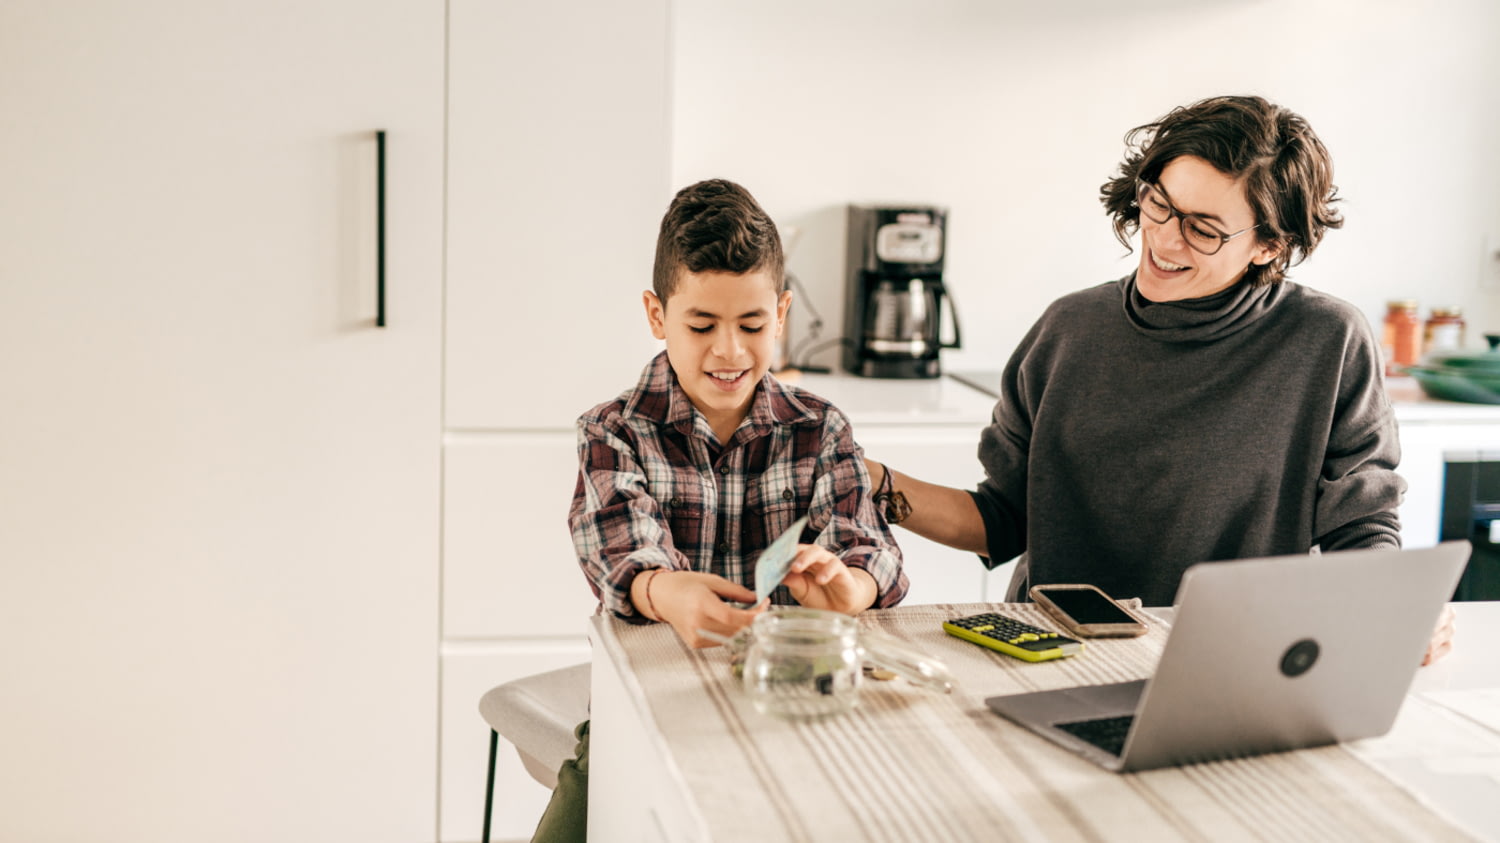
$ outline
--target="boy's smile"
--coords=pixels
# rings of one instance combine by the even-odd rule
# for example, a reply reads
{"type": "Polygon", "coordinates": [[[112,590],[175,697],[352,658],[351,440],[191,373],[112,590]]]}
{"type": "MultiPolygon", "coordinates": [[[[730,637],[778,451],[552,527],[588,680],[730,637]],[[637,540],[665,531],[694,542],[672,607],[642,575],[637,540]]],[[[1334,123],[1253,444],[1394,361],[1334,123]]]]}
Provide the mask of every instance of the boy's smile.
{"type": "Polygon", "coordinates": [[[662,303],[652,291],[642,297],[654,337],[665,340],[669,361],[685,393],[710,424],[721,443],[728,441],[747,413],[757,385],[769,369],[791,299],[791,292],[776,293],[776,285],[766,271],[756,270],[739,274],[715,271],[696,273],[683,269],[668,302],[662,303]]]}

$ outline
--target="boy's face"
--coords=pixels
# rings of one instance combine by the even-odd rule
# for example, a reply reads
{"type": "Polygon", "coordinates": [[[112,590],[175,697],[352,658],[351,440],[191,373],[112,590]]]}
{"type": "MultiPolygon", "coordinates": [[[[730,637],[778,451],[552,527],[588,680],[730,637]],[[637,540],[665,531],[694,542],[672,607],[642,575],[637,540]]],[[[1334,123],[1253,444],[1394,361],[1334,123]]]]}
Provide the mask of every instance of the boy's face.
{"type": "Polygon", "coordinates": [[[652,292],[646,291],[643,298],[653,336],[666,341],[667,355],[682,388],[722,440],[727,438],[746,415],[758,383],[772,365],[776,342],[784,328],[786,313],[791,301],[790,290],[777,295],[770,275],[760,269],[741,274],[713,271],[695,273],[680,269],[677,287],[665,304],[652,292]]]}

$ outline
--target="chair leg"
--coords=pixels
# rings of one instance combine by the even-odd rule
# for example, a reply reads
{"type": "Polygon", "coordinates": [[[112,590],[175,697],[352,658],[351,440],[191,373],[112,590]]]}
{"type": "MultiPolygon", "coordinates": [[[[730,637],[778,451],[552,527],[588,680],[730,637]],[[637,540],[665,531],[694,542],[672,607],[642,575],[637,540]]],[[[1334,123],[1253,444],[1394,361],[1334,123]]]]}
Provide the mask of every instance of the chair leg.
{"type": "Polygon", "coordinates": [[[489,843],[493,802],[495,770],[498,735],[492,728],[489,741],[489,752],[487,782],[483,823],[482,839],[483,843],[489,843]]]}

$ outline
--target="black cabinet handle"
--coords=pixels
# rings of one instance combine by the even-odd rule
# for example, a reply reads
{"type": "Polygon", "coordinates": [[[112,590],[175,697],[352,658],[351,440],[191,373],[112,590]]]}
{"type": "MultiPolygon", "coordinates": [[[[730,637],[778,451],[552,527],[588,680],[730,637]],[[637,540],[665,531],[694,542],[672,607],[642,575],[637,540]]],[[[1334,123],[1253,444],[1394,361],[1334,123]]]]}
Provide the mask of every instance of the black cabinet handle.
{"type": "Polygon", "coordinates": [[[383,129],[375,132],[377,144],[377,225],[376,229],[377,273],[377,304],[376,327],[386,327],[385,243],[385,203],[386,185],[385,170],[386,148],[385,139],[386,133],[383,129]]]}

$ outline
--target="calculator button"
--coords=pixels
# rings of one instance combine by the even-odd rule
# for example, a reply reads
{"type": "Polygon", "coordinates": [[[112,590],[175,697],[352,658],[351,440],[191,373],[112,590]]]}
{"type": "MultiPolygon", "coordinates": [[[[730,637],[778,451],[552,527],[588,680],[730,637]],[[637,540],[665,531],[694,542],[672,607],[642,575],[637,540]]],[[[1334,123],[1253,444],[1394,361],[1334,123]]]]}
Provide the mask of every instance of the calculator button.
{"type": "Polygon", "coordinates": [[[1028,633],[1024,633],[1017,637],[1016,641],[1035,641],[1041,637],[1034,633],[1028,633]]]}

